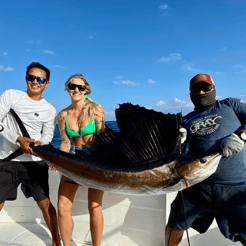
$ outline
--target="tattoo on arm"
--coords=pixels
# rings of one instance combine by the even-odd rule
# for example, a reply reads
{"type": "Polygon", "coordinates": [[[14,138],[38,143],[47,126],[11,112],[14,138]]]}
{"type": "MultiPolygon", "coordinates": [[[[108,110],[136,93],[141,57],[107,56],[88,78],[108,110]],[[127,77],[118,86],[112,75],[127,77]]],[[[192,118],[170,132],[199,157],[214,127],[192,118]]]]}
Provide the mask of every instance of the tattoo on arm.
{"type": "Polygon", "coordinates": [[[69,152],[71,145],[71,144],[70,140],[65,131],[60,131],[61,139],[61,144],[59,149],[66,152],[69,152]]]}
{"type": "Polygon", "coordinates": [[[58,118],[58,124],[60,132],[61,142],[60,148],[59,149],[66,152],[69,152],[71,144],[70,139],[65,129],[65,118],[62,114],[62,110],[58,115],[57,120],[58,118]]]}
{"type": "Polygon", "coordinates": [[[97,134],[98,134],[105,129],[105,121],[104,114],[102,114],[98,117],[99,118],[95,120],[95,121],[97,128],[97,134]]]}

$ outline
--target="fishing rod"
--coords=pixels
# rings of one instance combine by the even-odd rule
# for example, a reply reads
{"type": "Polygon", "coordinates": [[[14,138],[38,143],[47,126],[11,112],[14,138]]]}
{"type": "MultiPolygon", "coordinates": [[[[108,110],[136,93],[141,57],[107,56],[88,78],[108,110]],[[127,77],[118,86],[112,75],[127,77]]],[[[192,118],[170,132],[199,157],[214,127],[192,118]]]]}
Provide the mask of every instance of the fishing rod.
{"type": "MultiPolygon", "coordinates": [[[[187,236],[188,246],[190,246],[190,241],[188,232],[187,223],[186,212],[184,200],[183,192],[182,190],[177,193],[181,195],[182,202],[182,206],[184,215],[185,223],[185,228],[187,236]]],[[[180,152],[185,153],[186,151],[187,145],[187,141],[185,141],[183,145],[182,151],[180,152]]],[[[169,235],[168,242],[167,246],[169,246],[171,235],[173,230],[174,229],[170,228],[171,230],[169,235]]]]}
{"type": "MultiPolygon", "coordinates": [[[[11,107],[10,111],[19,126],[23,136],[24,137],[30,138],[30,136],[25,127],[23,123],[19,117],[13,109],[11,107]]],[[[11,160],[23,154],[22,148],[20,147],[12,153],[10,155],[3,159],[0,159],[0,162],[6,162],[11,160]]]]}
{"type": "MultiPolygon", "coordinates": [[[[185,209],[184,198],[182,190],[181,190],[179,194],[181,195],[182,202],[182,206],[184,214],[185,224],[185,229],[187,237],[188,245],[190,246],[190,241],[188,232],[187,223],[186,213],[185,209]]],[[[167,246],[169,246],[170,241],[172,232],[173,230],[174,229],[170,228],[171,230],[169,235],[168,242],[167,246]]]]}

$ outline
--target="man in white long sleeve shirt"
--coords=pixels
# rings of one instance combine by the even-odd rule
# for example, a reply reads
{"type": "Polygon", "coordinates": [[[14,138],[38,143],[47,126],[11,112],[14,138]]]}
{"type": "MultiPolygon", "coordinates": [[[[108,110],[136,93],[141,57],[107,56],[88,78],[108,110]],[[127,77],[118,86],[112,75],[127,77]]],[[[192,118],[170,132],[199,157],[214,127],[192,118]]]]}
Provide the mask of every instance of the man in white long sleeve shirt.
{"type": "Polygon", "coordinates": [[[4,161],[0,162],[0,210],[2,209],[6,200],[15,200],[17,196],[17,188],[21,183],[21,188],[26,198],[33,197],[42,211],[45,220],[51,232],[53,241],[53,246],[60,246],[56,212],[50,201],[49,195],[48,174],[48,167],[40,158],[33,155],[33,151],[29,145],[34,141],[36,146],[40,145],[47,144],[52,140],[55,127],[55,120],[56,112],[55,108],[42,97],[43,90],[48,86],[49,82],[50,71],[40,63],[35,62],[30,64],[27,68],[26,75],[27,91],[11,90],[6,90],[0,97],[0,159],[4,159],[21,147],[23,154],[14,158],[9,161],[4,161]],[[19,117],[31,138],[23,136],[20,128],[16,120],[10,112],[10,109],[13,109],[19,117]]]}

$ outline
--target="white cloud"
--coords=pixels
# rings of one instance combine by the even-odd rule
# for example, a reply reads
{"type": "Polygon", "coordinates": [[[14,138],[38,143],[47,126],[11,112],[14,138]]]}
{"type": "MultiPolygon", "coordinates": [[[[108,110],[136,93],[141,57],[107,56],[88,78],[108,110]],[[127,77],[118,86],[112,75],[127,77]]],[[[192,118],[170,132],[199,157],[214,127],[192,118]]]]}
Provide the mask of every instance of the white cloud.
{"type": "Polygon", "coordinates": [[[237,74],[246,73],[246,72],[245,68],[244,70],[242,70],[238,72],[236,72],[237,74]]]}
{"type": "Polygon", "coordinates": [[[234,68],[242,68],[246,66],[239,65],[235,65],[231,67],[234,68]]]}
{"type": "Polygon", "coordinates": [[[200,69],[195,68],[195,65],[192,63],[187,62],[180,68],[184,71],[191,72],[200,72],[200,69]]]}
{"type": "Polygon", "coordinates": [[[153,104],[155,107],[161,107],[167,104],[163,101],[161,100],[156,102],[153,104]]]}
{"type": "Polygon", "coordinates": [[[104,111],[106,116],[114,116],[115,114],[115,110],[111,110],[113,111],[104,111]]]}
{"type": "Polygon", "coordinates": [[[8,67],[3,70],[8,72],[9,71],[13,71],[14,69],[15,68],[9,67],[8,67]]]}
{"type": "Polygon", "coordinates": [[[225,98],[224,96],[217,96],[216,94],[216,100],[221,100],[225,98]]]}
{"type": "Polygon", "coordinates": [[[65,68],[63,66],[59,65],[55,65],[52,67],[57,68],[65,68]]]}
{"type": "Polygon", "coordinates": [[[6,71],[7,72],[15,70],[13,69],[15,68],[9,67],[4,68],[4,66],[0,65],[0,70],[6,71]]]}
{"type": "Polygon", "coordinates": [[[94,36],[89,36],[88,39],[94,39],[94,36]]]}
{"type": "Polygon", "coordinates": [[[41,51],[46,54],[53,54],[53,51],[48,50],[44,49],[41,51]]]}
{"type": "MultiPolygon", "coordinates": [[[[134,86],[138,86],[141,84],[139,82],[135,82],[130,80],[125,81],[124,79],[122,82],[115,80],[112,82],[116,85],[121,85],[119,84],[134,86]]],[[[114,77],[120,79],[124,77],[121,76],[116,76],[114,77]]]]}
{"type": "Polygon", "coordinates": [[[179,98],[173,98],[175,99],[166,102],[162,100],[156,102],[152,105],[159,107],[163,107],[164,106],[169,108],[173,108],[182,106],[183,107],[185,105],[189,104],[189,107],[192,103],[191,102],[187,102],[187,100],[183,99],[184,100],[177,99],[179,98]]]}
{"type": "MultiPolygon", "coordinates": [[[[160,100],[153,103],[149,109],[152,109],[156,111],[162,112],[166,114],[169,113],[176,114],[181,112],[183,116],[194,110],[194,106],[190,99],[189,93],[186,93],[184,99],[180,99],[176,97],[174,99],[166,101],[164,100],[160,100]]],[[[220,96],[216,96],[216,99],[219,100],[224,99],[224,97],[219,95],[220,96]]],[[[245,99],[246,97],[245,93],[244,95],[243,93],[241,96],[240,94],[240,98],[245,99]]]]}
{"type": "Polygon", "coordinates": [[[161,100],[154,103],[153,102],[152,109],[153,109],[157,111],[160,111],[164,113],[176,113],[174,114],[181,112],[183,116],[190,112],[194,110],[194,106],[193,104],[187,96],[187,99],[182,99],[174,98],[173,100],[165,101],[161,100]]]}
{"type": "Polygon", "coordinates": [[[245,73],[246,71],[246,66],[244,65],[239,64],[237,65],[232,66],[233,69],[237,69],[238,70],[234,73],[240,74],[241,73],[245,73]]]}
{"type": "MultiPolygon", "coordinates": [[[[212,74],[223,75],[227,74],[225,72],[217,71],[214,72],[210,70],[211,71],[207,71],[206,74],[210,74],[211,75],[212,74]]],[[[200,70],[199,69],[199,71],[200,71],[200,70]]]]}
{"type": "Polygon", "coordinates": [[[27,43],[30,44],[37,44],[37,45],[41,44],[41,40],[28,40],[27,43]]]}
{"type": "Polygon", "coordinates": [[[115,113],[115,109],[111,111],[110,110],[108,111],[106,110],[104,111],[105,115],[106,121],[116,121],[115,113]]]}
{"type": "Polygon", "coordinates": [[[164,16],[168,16],[169,15],[168,11],[169,7],[167,4],[162,4],[164,5],[160,5],[159,8],[162,12],[163,17],[164,16]]]}
{"type": "Polygon", "coordinates": [[[129,80],[125,81],[122,81],[122,84],[124,84],[132,86],[139,86],[140,84],[141,83],[131,81],[129,80]]]}
{"type": "Polygon", "coordinates": [[[124,77],[122,76],[115,76],[116,79],[122,79],[124,77]]]}
{"type": "Polygon", "coordinates": [[[180,104],[186,104],[187,103],[186,100],[181,100],[177,98],[175,98],[174,101],[175,103],[180,104]]]}
{"type": "Polygon", "coordinates": [[[213,72],[218,75],[222,75],[227,74],[225,72],[215,71],[217,72],[213,72]]]}
{"type": "Polygon", "coordinates": [[[168,5],[166,4],[164,4],[158,7],[162,10],[164,10],[168,9],[168,5]]]}
{"type": "Polygon", "coordinates": [[[4,51],[3,56],[5,56],[9,53],[5,52],[4,51]]]}
{"type": "Polygon", "coordinates": [[[111,107],[104,108],[105,115],[106,121],[116,121],[115,114],[116,107],[115,106],[111,106],[111,107]]]}
{"type": "Polygon", "coordinates": [[[161,57],[159,61],[160,62],[166,63],[175,62],[181,60],[182,60],[182,55],[178,53],[171,53],[167,56],[169,57],[161,57]]]}
{"type": "Polygon", "coordinates": [[[150,84],[154,84],[158,83],[158,82],[151,79],[148,79],[148,83],[150,84]]]}

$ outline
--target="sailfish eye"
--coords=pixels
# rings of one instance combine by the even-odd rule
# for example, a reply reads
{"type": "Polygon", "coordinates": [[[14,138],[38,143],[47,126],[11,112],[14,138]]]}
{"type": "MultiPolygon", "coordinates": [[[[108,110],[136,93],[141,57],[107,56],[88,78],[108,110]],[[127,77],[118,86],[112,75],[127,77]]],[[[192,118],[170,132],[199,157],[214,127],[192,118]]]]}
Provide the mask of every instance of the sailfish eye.
{"type": "Polygon", "coordinates": [[[204,164],[207,162],[207,159],[205,158],[201,158],[200,161],[203,165],[204,164]]]}

